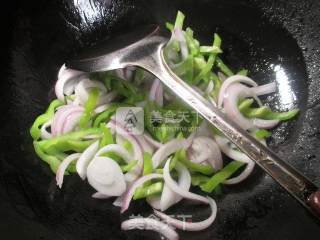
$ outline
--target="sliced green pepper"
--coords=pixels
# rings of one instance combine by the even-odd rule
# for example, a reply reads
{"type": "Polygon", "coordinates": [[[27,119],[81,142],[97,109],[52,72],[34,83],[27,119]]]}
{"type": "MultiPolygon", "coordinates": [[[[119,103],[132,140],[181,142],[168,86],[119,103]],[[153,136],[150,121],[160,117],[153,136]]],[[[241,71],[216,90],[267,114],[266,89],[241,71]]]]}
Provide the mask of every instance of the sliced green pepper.
{"type": "Polygon", "coordinates": [[[237,161],[233,161],[231,162],[221,170],[211,177],[207,182],[200,185],[201,190],[210,193],[221,183],[228,179],[233,174],[242,166],[245,164],[242,162],[237,161]]]}
{"type": "Polygon", "coordinates": [[[209,165],[204,165],[196,163],[195,163],[191,161],[187,158],[186,151],[184,150],[181,150],[177,151],[178,160],[181,162],[189,169],[193,172],[197,172],[201,173],[205,175],[211,175],[215,172],[213,168],[209,165]]]}
{"type": "Polygon", "coordinates": [[[157,182],[148,186],[142,187],[138,187],[135,191],[133,198],[135,200],[145,198],[149,196],[151,196],[162,192],[163,186],[164,185],[163,182],[157,182]]]}
{"type": "Polygon", "coordinates": [[[80,129],[82,129],[86,128],[93,117],[94,113],[94,110],[98,102],[99,96],[99,89],[95,88],[94,88],[90,91],[89,96],[87,102],[86,102],[84,107],[84,111],[80,119],[79,123],[80,129]]]}
{"type": "Polygon", "coordinates": [[[56,108],[63,105],[63,104],[64,103],[57,99],[56,99],[52,101],[49,106],[45,113],[37,117],[32,126],[30,130],[30,133],[32,137],[34,140],[38,140],[39,139],[41,135],[41,131],[40,128],[43,124],[47,122],[51,119],[53,118],[54,114],[56,108]]]}

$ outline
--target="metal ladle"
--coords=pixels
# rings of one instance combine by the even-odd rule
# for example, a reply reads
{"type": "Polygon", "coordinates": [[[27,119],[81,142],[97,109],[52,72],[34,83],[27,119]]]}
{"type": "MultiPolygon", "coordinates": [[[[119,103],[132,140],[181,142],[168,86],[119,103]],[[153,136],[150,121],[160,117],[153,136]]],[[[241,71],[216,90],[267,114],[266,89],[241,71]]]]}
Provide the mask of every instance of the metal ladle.
{"type": "Polygon", "coordinates": [[[319,218],[320,214],[320,192],[317,186],[287,163],[281,159],[272,151],[267,147],[262,144],[230,119],[225,116],[219,109],[209,102],[173,73],[164,60],[163,51],[164,47],[168,41],[168,37],[164,33],[159,26],[154,25],[150,25],[111,39],[106,42],[91,49],[76,59],[67,62],[67,66],[71,68],[87,72],[91,72],[108,71],[129,66],[138,66],[152,73],[164,83],[168,88],[219,130],[244,153],[254,161],[307,209],[312,213],[319,218]]]}

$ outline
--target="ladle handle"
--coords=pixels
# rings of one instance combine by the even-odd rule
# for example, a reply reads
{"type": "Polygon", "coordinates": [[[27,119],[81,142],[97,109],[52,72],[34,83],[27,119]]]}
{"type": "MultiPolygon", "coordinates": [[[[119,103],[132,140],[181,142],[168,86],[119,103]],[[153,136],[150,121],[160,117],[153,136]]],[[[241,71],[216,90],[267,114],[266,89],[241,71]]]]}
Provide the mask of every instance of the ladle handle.
{"type": "Polygon", "coordinates": [[[295,198],[307,209],[316,216],[320,218],[320,196],[318,187],[303,175],[287,163],[280,158],[272,151],[267,147],[258,141],[234,122],[228,118],[216,107],[193,89],[186,83],[173,73],[164,60],[163,51],[163,46],[159,46],[159,48],[149,56],[139,61],[139,65],[152,73],[157,77],[170,89],[179,97],[200,114],[209,122],[218,129],[243,152],[247,155],[254,161],[288,192],[295,198]]]}

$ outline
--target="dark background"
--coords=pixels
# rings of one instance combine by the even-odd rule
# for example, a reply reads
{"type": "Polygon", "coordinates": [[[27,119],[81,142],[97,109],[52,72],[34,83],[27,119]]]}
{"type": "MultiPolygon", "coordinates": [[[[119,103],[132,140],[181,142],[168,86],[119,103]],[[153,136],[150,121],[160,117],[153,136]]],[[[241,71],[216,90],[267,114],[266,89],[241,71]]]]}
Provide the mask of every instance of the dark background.
{"type": "MultiPolygon", "coordinates": [[[[112,206],[110,201],[99,201],[89,198],[93,190],[75,176],[68,177],[62,191],[56,189],[51,171],[34,155],[28,130],[36,116],[44,111],[52,96],[52,88],[60,65],[81,48],[87,47],[119,30],[129,29],[140,24],[154,22],[163,24],[167,20],[173,20],[178,9],[182,10],[187,15],[186,24],[192,26],[201,39],[207,42],[215,31],[223,37],[226,61],[234,67],[246,67],[251,70],[251,76],[260,83],[267,82],[276,77],[271,65],[280,65],[286,70],[290,79],[289,90],[298,97],[291,103],[302,111],[295,121],[283,124],[274,131],[274,135],[269,142],[271,147],[289,162],[317,183],[320,183],[320,127],[319,115],[320,111],[320,61],[319,57],[320,45],[320,3],[316,0],[267,0],[263,1],[255,0],[150,1],[111,1],[107,0],[85,1],[53,1],[35,0],[33,1],[11,1],[2,6],[1,22],[3,26],[1,50],[2,57],[0,87],[0,127],[0,225],[1,239],[69,239],[156,239],[158,234],[135,231],[126,233],[119,231],[120,221],[126,219],[132,214],[141,213],[147,217],[151,210],[144,202],[136,202],[128,214],[120,217],[118,209],[112,206]]],[[[224,187],[225,195],[217,198],[219,212],[216,220],[211,228],[200,233],[181,233],[182,239],[318,239],[320,235],[320,226],[306,212],[271,179],[256,168],[255,172],[248,180],[236,187],[224,187]]],[[[194,215],[197,221],[207,216],[207,209],[190,207],[187,202],[172,209],[172,212],[186,212],[194,215]]],[[[281,100],[281,91],[275,97],[264,99],[275,109],[283,110],[287,107],[281,100]]]]}

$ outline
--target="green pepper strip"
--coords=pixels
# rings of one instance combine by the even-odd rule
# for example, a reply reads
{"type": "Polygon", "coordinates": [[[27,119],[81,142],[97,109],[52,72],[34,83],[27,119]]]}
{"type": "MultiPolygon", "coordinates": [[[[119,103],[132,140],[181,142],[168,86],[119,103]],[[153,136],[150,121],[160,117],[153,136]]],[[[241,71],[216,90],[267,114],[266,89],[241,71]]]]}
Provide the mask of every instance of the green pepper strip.
{"type": "Polygon", "coordinates": [[[191,178],[191,182],[192,186],[198,186],[209,181],[210,177],[202,175],[203,174],[194,174],[196,175],[192,175],[191,178]]]}
{"type": "Polygon", "coordinates": [[[165,24],[167,29],[172,32],[174,28],[174,25],[172,23],[168,22],[165,23],[167,24],[165,24]]]}
{"type": "Polygon", "coordinates": [[[231,162],[221,170],[214,175],[205,183],[200,185],[200,188],[205,192],[211,193],[218,185],[226,180],[233,174],[242,166],[244,165],[244,163],[237,161],[233,161],[231,162]]]}
{"type": "Polygon", "coordinates": [[[86,103],[85,104],[84,111],[80,119],[79,123],[80,129],[83,129],[87,127],[94,114],[94,110],[97,104],[99,96],[99,90],[96,88],[95,88],[90,91],[88,99],[86,103]]]}
{"type": "Polygon", "coordinates": [[[111,104],[108,109],[98,115],[95,119],[93,123],[93,127],[95,128],[99,127],[102,122],[108,122],[112,116],[116,111],[118,107],[124,106],[128,106],[124,104],[111,104]]]}
{"type": "Polygon", "coordinates": [[[226,65],[224,63],[221,59],[222,58],[217,57],[216,62],[217,66],[223,73],[229,77],[234,75],[230,68],[226,65]]]}
{"type": "Polygon", "coordinates": [[[208,60],[206,64],[202,69],[199,74],[195,77],[194,82],[197,83],[207,75],[211,70],[214,64],[215,59],[215,55],[213,54],[211,54],[208,59],[208,60]]]}
{"type": "Polygon", "coordinates": [[[60,164],[60,163],[59,159],[55,156],[52,156],[45,153],[40,146],[39,142],[35,141],[33,143],[35,151],[39,158],[41,159],[50,165],[51,170],[52,170],[55,174],[57,170],[60,164]]]}
{"type": "Polygon", "coordinates": [[[264,106],[257,108],[250,108],[252,104],[255,101],[252,99],[244,99],[239,105],[239,109],[242,114],[249,118],[260,118],[270,120],[275,120],[286,121],[291,119],[297,115],[299,111],[299,109],[294,109],[290,111],[284,112],[278,113],[280,112],[273,112],[268,106],[264,106]]]}
{"type": "Polygon", "coordinates": [[[247,76],[248,74],[248,70],[246,69],[240,69],[242,70],[238,71],[237,75],[247,76]]]}
{"type": "Polygon", "coordinates": [[[290,111],[278,113],[279,112],[273,112],[270,108],[266,106],[263,106],[259,108],[248,108],[242,111],[242,112],[246,117],[251,118],[260,118],[270,120],[275,120],[286,121],[293,118],[294,117],[298,114],[299,110],[300,109],[294,109],[290,111]]]}
{"type": "Polygon", "coordinates": [[[185,34],[186,32],[185,36],[188,48],[190,52],[190,54],[192,57],[198,55],[200,51],[200,47],[198,42],[193,38],[193,30],[191,28],[187,28],[185,34]]]}
{"type": "Polygon", "coordinates": [[[219,48],[215,46],[200,46],[200,53],[206,54],[210,53],[208,54],[217,54],[222,53],[222,50],[219,48]]]}
{"type": "Polygon", "coordinates": [[[63,104],[60,100],[56,99],[52,101],[49,106],[45,113],[37,117],[32,126],[30,130],[30,133],[32,137],[34,140],[38,140],[40,138],[41,134],[40,127],[45,123],[51,119],[53,118],[54,114],[56,108],[63,105],[63,104]]]}
{"type": "Polygon", "coordinates": [[[135,191],[133,198],[135,200],[145,198],[149,196],[157,194],[162,192],[163,186],[164,185],[163,182],[157,182],[148,186],[142,187],[138,187],[135,191]]]}
{"type": "Polygon", "coordinates": [[[180,11],[178,11],[175,22],[174,26],[175,28],[179,28],[181,29],[183,28],[183,24],[185,17],[185,15],[180,11]]]}
{"type": "Polygon", "coordinates": [[[271,136],[272,134],[271,132],[264,129],[260,129],[255,132],[255,137],[259,140],[267,138],[271,136]]]}
{"type": "Polygon", "coordinates": [[[110,144],[114,144],[114,142],[112,134],[109,129],[106,125],[107,124],[102,123],[100,126],[100,128],[102,131],[103,135],[99,144],[99,148],[101,148],[105,146],[110,144]]]}
{"type": "Polygon", "coordinates": [[[139,162],[136,160],[134,161],[129,162],[127,165],[124,165],[120,166],[121,169],[124,173],[127,172],[131,171],[137,164],[139,162]]]}
{"type": "Polygon", "coordinates": [[[101,134],[101,130],[98,128],[89,128],[89,129],[77,131],[78,132],[73,132],[51,139],[39,141],[39,146],[40,146],[42,150],[46,152],[51,150],[62,151],[62,152],[72,150],[79,152],[81,152],[85,150],[94,140],[82,141],[81,139],[86,136],[88,135],[101,134]]]}
{"type": "Polygon", "coordinates": [[[184,150],[181,150],[177,151],[178,160],[184,164],[187,168],[194,172],[199,172],[205,175],[211,175],[215,172],[213,168],[209,165],[204,165],[195,163],[191,161],[187,158],[186,151],[184,150]]]}
{"type": "Polygon", "coordinates": [[[146,152],[145,152],[143,157],[144,161],[143,170],[143,174],[144,176],[152,173],[153,169],[152,158],[151,154],[150,154],[146,152]]]}

